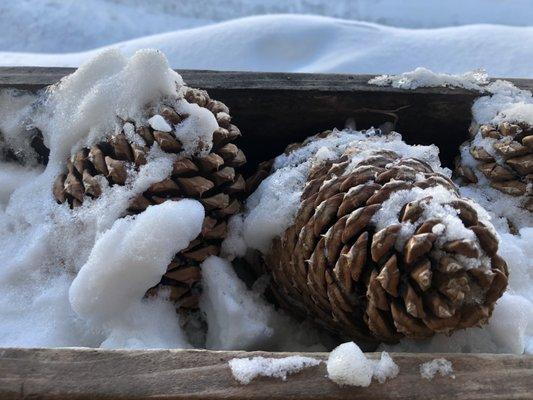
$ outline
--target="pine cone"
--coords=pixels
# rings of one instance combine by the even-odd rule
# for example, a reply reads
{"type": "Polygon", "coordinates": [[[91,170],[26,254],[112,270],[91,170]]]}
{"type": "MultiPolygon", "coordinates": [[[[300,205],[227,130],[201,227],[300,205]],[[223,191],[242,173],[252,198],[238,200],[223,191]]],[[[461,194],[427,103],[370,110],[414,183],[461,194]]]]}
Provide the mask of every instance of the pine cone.
{"type": "Polygon", "coordinates": [[[434,172],[430,165],[418,159],[406,158],[392,151],[377,151],[352,167],[350,155],[358,150],[348,148],[342,157],[311,169],[294,222],[273,244],[265,259],[266,268],[273,278],[272,291],[281,306],[302,316],[310,317],[330,330],[369,348],[377,342],[396,342],[403,337],[418,339],[430,337],[438,332],[449,334],[456,330],[486,323],[498,299],[506,288],[508,272],[505,262],[497,255],[498,241],[491,226],[479,220],[477,212],[468,201],[461,199],[452,181],[444,175],[434,172]],[[442,218],[451,218],[468,234],[468,238],[458,239],[448,235],[446,222],[442,218]],[[397,219],[381,227],[375,218],[387,211],[397,219]],[[409,199],[408,193],[421,193],[422,198],[409,199]],[[436,206],[444,207],[446,214],[432,211],[436,206]],[[444,191],[447,200],[434,200],[444,191]]]}
{"type": "Polygon", "coordinates": [[[533,128],[505,122],[496,127],[489,125],[482,125],[474,138],[476,142],[484,144],[477,146],[468,141],[462,145],[462,156],[456,160],[455,173],[469,183],[477,184],[481,176],[486,177],[492,187],[508,195],[519,197],[521,207],[533,213],[533,128]]]}
{"type": "MultiPolygon", "coordinates": [[[[129,204],[128,215],[143,212],[148,206],[162,203],[168,199],[177,200],[184,198],[197,199],[204,205],[206,212],[202,233],[189,246],[174,257],[159,285],[147,291],[150,296],[163,288],[170,289],[170,298],[178,303],[179,308],[197,308],[200,274],[199,264],[209,256],[219,254],[220,245],[226,234],[228,218],[240,210],[246,182],[236,169],[246,162],[245,154],[231,142],[240,136],[240,131],[231,121],[228,108],[221,102],[210,99],[205,91],[187,88],[184,95],[187,101],[209,109],[215,116],[219,126],[213,135],[213,146],[209,154],[199,157],[182,157],[174,162],[172,174],[164,180],[153,185],[129,204]]],[[[157,131],[148,126],[137,126],[135,131],[146,142],[145,147],[129,139],[125,132],[113,135],[105,141],[91,147],[80,150],[67,162],[67,172],[57,177],[52,191],[58,203],[68,202],[71,208],[80,206],[87,197],[96,198],[103,192],[98,180],[103,177],[112,185],[125,185],[129,168],[138,168],[147,162],[146,157],[150,147],[156,142],[164,152],[180,154],[182,150],[182,143],[170,132],[157,131]]],[[[158,113],[172,126],[184,121],[188,116],[179,114],[169,106],[164,106],[158,113]]]]}

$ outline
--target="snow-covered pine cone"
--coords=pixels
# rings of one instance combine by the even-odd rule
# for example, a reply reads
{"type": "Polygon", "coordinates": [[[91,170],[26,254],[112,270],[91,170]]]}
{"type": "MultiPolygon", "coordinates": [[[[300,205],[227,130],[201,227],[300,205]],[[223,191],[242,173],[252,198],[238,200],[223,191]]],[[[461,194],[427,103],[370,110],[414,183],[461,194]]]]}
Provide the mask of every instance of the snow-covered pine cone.
{"type": "Polygon", "coordinates": [[[486,324],[498,299],[506,288],[508,273],[506,263],[497,255],[498,241],[488,221],[481,221],[471,202],[460,197],[453,182],[423,161],[405,157],[393,151],[377,150],[354,166],[351,157],[359,150],[347,148],[342,157],[311,169],[294,222],[274,242],[265,259],[266,268],[273,278],[272,291],[281,306],[302,316],[308,316],[335,333],[363,344],[382,342],[396,342],[403,337],[418,339],[430,337],[438,332],[449,334],[455,330],[486,324]],[[451,230],[459,230],[465,238],[459,239],[451,230]]]}
{"type": "MultiPolygon", "coordinates": [[[[180,157],[174,162],[172,174],[166,179],[152,185],[129,204],[128,213],[135,214],[144,211],[148,206],[162,203],[168,199],[176,200],[190,198],[199,200],[205,208],[206,215],[201,233],[188,247],[175,256],[158,286],[149,290],[150,294],[162,288],[170,289],[170,298],[176,302],[180,308],[196,308],[198,299],[198,283],[200,279],[200,263],[209,256],[219,254],[220,245],[226,234],[228,218],[240,210],[246,184],[237,169],[246,162],[245,154],[232,142],[240,136],[240,130],[231,121],[228,108],[222,102],[210,99],[207,92],[187,87],[184,96],[187,101],[206,108],[214,114],[219,127],[213,134],[213,146],[210,153],[200,157],[192,156],[180,157]]],[[[106,178],[110,185],[125,185],[129,166],[137,169],[146,163],[146,156],[151,146],[156,142],[164,152],[178,154],[182,153],[182,143],[170,132],[158,131],[149,126],[138,126],[133,128],[144,139],[146,146],[132,142],[124,132],[113,135],[105,141],[91,147],[80,150],[68,161],[66,173],[58,176],[53,187],[53,195],[59,203],[67,203],[73,208],[81,205],[87,197],[96,198],[100,196],[102,189],[98,183],[97,174],[106,178]]],[[[169,106],[165,106],[158,112],[171,127],[185,120],[188,116],[179,114],[169,106]]]]}
{"type": "Polygon", "coordinates": [[[457,159],[455,172],[468,183],[477,184],[482,175],[488,179],[490,186],[506,194],[520,198],[520,206],[533,213],[533,128],[504,122],[497,127],[490,125],[482,125],[472,140],[464,143],[461,147],[461,156],[457,159]]]}

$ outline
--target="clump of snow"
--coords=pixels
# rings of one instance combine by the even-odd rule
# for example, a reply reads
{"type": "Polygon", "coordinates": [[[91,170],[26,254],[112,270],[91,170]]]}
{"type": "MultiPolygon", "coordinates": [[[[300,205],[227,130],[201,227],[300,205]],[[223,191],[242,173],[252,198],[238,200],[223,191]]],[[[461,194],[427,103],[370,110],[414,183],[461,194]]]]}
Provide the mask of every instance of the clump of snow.
{"type": "Polygon", "coordinates": [[[158,283],[175,254],[186,247],[201,231],[204,215],[204,208],[197,200],[182,200],[178,202],[170,201],[149,207],[138,216],[118,219],[111,228],[102,234],[95,243],[87,261],[79,271],[70,288],[69,295],[71,306],[79,316],[88,320],[105,321],[121,314],[137,300],[141,300],[147,290],[158,283]]]}
{"type": "Polygon", "coordinates": [[[425,363],[420,366],[420,373],[423,378],[429,380],[433,379],[438,372],[441,376],[451,376],[452,379],[455,379],[455,375],[453,375],[453,367],[451,362],[443,358],[439,358],[425,363]]]}
{"type": "Polygon", "coordinates": [[[474,90],[483,90],[483,86],[489,83],[488,75],[485,70],[476,70],[467,72],[463,74],[455,74],[437,73],[423,67],[417,67],[415,70],[395,75],[383,75],[377,76],[369,80],[368,84],[373,84],[379,86],[390,86],[401,89],[415,89],[421,87],[455,87],[474,90]]]}
{"type": "Polygon", "coordinates": [[[399,373],[399,367],[393,360],[387,352],[382,352],[379,360],[375,361],[374,368],[373,377],[380,383],[384,383],[388,379],[392,379],[396,377],[399,373]]]}
{"type": "Polygon", "coordinates": [[[273,337],[273,329],[269,322],[270,316],[270,310],[267,304],[262,301],[256,293],[250,293],[246,287],[245,283],[238,278],[232,268],[231,264],[226,260],[212,256],[205,260],[202,264],[202,280],[203,292],[201,297],[200,306],[206,317],[208,324],[206,347],[212,349],[250,350],[259,348],[273,337]]]}
{"type": "Polygon", "coordinates": [[[102,52],[48,90],[41,113],[34,117],[34,125],[40,128],[43,133],[45,145],[50,148],[50,160],[52,164],[60,164],[79,148],[94,144],[105,136],[122,130],[123,121],[143,121],[147,106],[167,96],[177,99],[177,86],[183,84],[180,76],[169,67],[167,60],[162,53],[154,50],[143,50],[138,52],[129,59],[114,49],[102,52]]]}
{"type": "Polygon", "coordinates": [[[451,171],[441,168],[438,156],[438,149],[435,145],[425,146],[411,146],[402,141],[401,135],[397,133],[381,136],[378,131],[371,129],[365,132],[355,131],[346,129],[342,131],[335,130],[325,138],[312,138],[306,141],[304,145],[286,154],[282,154],[275,159],[272,174],[264,180],[253,194],[247,200],[245,213],[240,217],[244,222],[234,222],[235,231],[230,232],[231,244],[225,245],[226,251],[232,256],[244,254],[245,247],[242,242],[249,248],[267,252],[273,238],[280,235],[293,221],[299,206],[301,195],[311,168],[328,160],[339,158],[347,148],[358,149],[351,155],[351,164],[348,171],[374,152],[380,150],[388,150],[395,151],[407,157],[413,157],[426,161],[437,171],[450,177],[451,171]]]}
{"type": "Polygon", "coordinates": [[[167,132],[171,132],[172,130],[171,126],[169,124],[161,115],[157,114],[148,119],[148,122],[152,128],[153,129],[159,131],[167,132]]]}
{"type": "Polygon", "coordinates": [[[31,181],[37,177],[42,171],[36,168],[30,168],[11,163],[0,162],[0,208],[4,207],[9,203],[9,199],[12,193],[18,188],[22,186],[29,181],[31,181]]]}
{"type": "Polygon", "coordinates": [[[531,91],[520,89],[510,82],[502,80],[497,80],[486,86],[485,90],[487,91],[488,95],[478,98],[474,103],[472,107],[473,119],[476,124],[492,124],[497,125],[502,122],[506,121],[511,122],[524,122],[530,125],[533,123],[533,96],[531,91]]]}
{"type": "Polygon", "coordinates": [[[281,358],[265,358],[260,356],[251,358],[234,358],[229,361],[230,368],[235,379],[242,384],[247,385],[255,378],[261,376],[279,378],[285,381],[288,375],[296,373],[306,368],[316,366],[320,364],[319,360],[307,357],[299,356],[292,356],[281,358]]]}
{"type": "Polygon", "coordinates": [[[174,134],[178,140],[182,143],[184,152],[188,154],[192,154],[197,152],[205,154],[210,151],[212,144],[213,132],[218,128],[218,124],[214,116],[209,110],[194,103],[189,103],[182,99],[175,103],[176,111],[181,115],[187,115],[187,118],[177,124],[174,128],[174,134]]]}
{"type": "Polygon", "coordinates": [[[206,347],[210,349],[225,350],[241,350],[302,351],[323,351],[324,347],[320,343],[320,339],[316,331],[307,324],[299,324],[288,317],[276,312],[271,304],[262,298],[258,285],[251,290],[247,289],[245,283],[237,276],[228,260],[213,256],[205,260],[202,264],[202,282],[203,290],[200,301],[200,308],[205,313],[208,326],[206,342],[206,347]]]}
{"type": "Polygon", "coordinates": [[[347,342],[336,347],[330,354],[327,363],[328,378],[342,386],[346,385],[353,386],[369,386],[373,377],[382,383],[397,376],[399,372],[399,368],[392,359],[386,352],[382,352],[380,360],[369,360],[356,344],[352,342],[347,342]]]}

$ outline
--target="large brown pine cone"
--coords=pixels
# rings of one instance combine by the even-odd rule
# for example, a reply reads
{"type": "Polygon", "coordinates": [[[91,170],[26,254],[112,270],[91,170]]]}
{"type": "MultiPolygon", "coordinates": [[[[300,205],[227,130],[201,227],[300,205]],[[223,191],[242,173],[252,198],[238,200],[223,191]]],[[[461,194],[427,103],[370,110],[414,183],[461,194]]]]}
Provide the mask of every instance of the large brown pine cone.
{"type": "MultiPolygon", "coordinates": [[[[192,156],[178,157],[174,164],[172,174],[166,179],[153,185],[129,204],[128,214],[140,213],[150,205],[159,204],[169,199],[176,200],[187,198],[197,199],[205,206],[206,214],[202,232],[188,247],[175,256],[158,286],[149,290],[149,295],[163,288],[170,289],[170,297],[181,308],[197,308],[200,274],[199,264],[209,256],[219,254],[220,245],[226,234],[228,218],[240,210],[246,182],[236,169],[246,162],[245,154],[231,142],[240,136],[240,130],[231,121],[228,108],[220,101],[212,100],[205,91],[187,88],[184,95],[187,101],[209,109],[215,116],[219,126],[213,135],[213,147],[209,154],[199,157],[192,156]]],[[[67,164],[67,172],[57,177],[53,189],[53,194],[59,203],[67,202],[72,207],[80,206],[87,197],[98,198],[102,190],[95,176],[99,175],[105,177],[110,185],[125,185],[129,167],[137,168],[146,163],[146,155],[150,147],[156,142],[164,152],[182,154],[182,143],[170,132],[155,131],[149,126],[136,126],[136,133],[144,139],[146,146],[142,146],[129,140],[124,132],[113,135],[103,142],[77,152],[67,164]]],[[[183,121],[189,116],[179,114],[169,105],[157,111],[171,127],[183,121]]]]}
{"type": "Polygon", "coordinates": [[[533,193],[532,189],[533,179],[533,128],[505,122],[496,127],[489,125],[482,125],[476,134],[474,140],[484,145],[476,145],[469,141],[462,144],[462,157],[457,158],[455,172],[468,183],[477,184],[480,176],[486,177],[492,187],[508,195],[520,197],[520,206],[533,213],[533,193]]]}
{"type": "Polygon", "coordinates": [[[377,151],[354,167],[350,166],[350,153],[354,149],[348,149],[341,158],[314,168],[310,172],[294,222],[273,244],[265,259],[266,268],[273,277],[272,292],[281,306],[302,316],[308,316],[332,331],[369,347],[377,342],[396,342],[403,337],[418,339],[430,337],[439,331],[448,334],[456,330],[486,323],[498,299],[506,288],[508,272],[505,262],[497,255],[498,241],[491,227],[479,220],[478,215],[471,203],[460,198],[452,181],[435,171],[426,163],[417,159],[405,158],[392,151],[377,151]],[[451,201],[440,204],[451,212],[451,218],[470,234],[470,238],[450,240],[440,215],[431,211],[434,201],[431,195],[445,189],[451,201]],[[373,218],[385,207],[397,214],[397,222],[378,229],[373,218]],[[400,194],[427,188],[430,194],[413,201],[402,201],[400,194]],[[396,194],[398,202],[386,204],[387,199],[396,194]]]}

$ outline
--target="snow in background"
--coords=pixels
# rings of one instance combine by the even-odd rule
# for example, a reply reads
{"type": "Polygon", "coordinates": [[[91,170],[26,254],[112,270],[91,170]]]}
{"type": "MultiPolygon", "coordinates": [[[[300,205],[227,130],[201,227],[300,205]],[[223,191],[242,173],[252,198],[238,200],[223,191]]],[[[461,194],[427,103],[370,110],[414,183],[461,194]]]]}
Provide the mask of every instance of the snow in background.
{"type": "Polygon", "coordinates": [[[63,0],[8,0],[0,3],[0,20],[3,30],[0,40],[0,65],[76,66],[94,55],[95,49],[114,45],[130,55],[140,48],[153,47],[164,51],[174,68],[271,71],[367,73],[397,73],[423,66],[439,72],[459,73],[484,67],[491,76],[527,77],[531,75],[530,61],[533,57],[533,28],[527,27],[533,19],[533,8],[528,0],[412,1],[378,0],[339,1],[305,0],[294,1],[272,0],[261,1],[249,0],[184,0],[180,1],[148,0],[63,0]],[[268,15],[255,18],[252,14],[299,13],[292,15],[268,15]]]}

